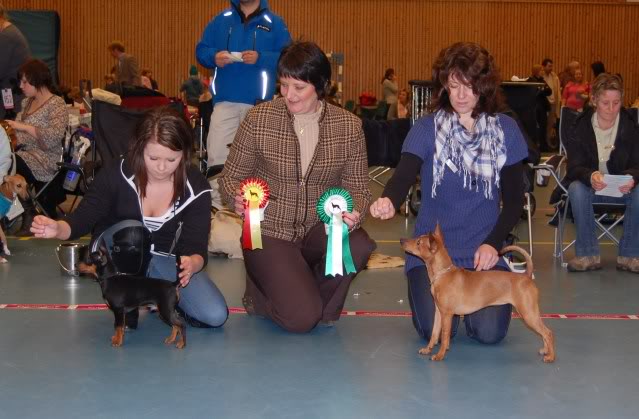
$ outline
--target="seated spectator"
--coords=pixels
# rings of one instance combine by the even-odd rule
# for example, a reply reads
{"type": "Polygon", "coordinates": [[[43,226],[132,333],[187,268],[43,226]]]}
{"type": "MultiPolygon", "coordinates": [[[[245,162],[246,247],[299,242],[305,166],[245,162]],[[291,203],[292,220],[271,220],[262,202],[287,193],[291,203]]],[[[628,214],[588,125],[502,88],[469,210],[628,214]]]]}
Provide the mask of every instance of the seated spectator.
{"type": "Polygon", "coordinates": [[[616,75],[603,73],[593,82],[593,109],[586,110],[577,120],[569,135],[566,145],[568,153],[568,166],[565,180],[569,183],[569,197],[576,228],[576,257],[568,263],[568,271],[577,272],[601,269],[600,256],[594,221],[593,203],[626,203],[624,230],[617,259],[617,269],[639,273],[639,223],[639,189],[635,187],[639,179],[639,128],[628,113],[622,107],[624,90],[622,80],[616,75]],[[631,175],[632,179],[626,184],[620,187],[619,192],[624,195],[620,198],[594,194],[606,186],[604,174],[619,175],[631,175]]]}
{"type": "Polygon", "coordinates": [[[398,99],[395,103],[390,106],[387,119],[389,120],[401,118],[411,118],[411,107],[408,90],[404,89],[401,89],[398,94],[398,99]]]}
{"type": "Polygon", "coordinates": [[[574,74],[574,81],[569,81],[564,88],[562,94],[562,102],[563,106],[566,106],[577,111],[582,111],[585,104],[589,97],[590,89],[590,85],[583,80],[582,70],[577,69],[574,74]]]}
{"type": "Polygon", "coordinates": [[[198,73],[196,65],[192,65],[189,72],[190,76],[187,80],[185,80],[180,88],[180,93],[182,93],[185,100],[188,105],[197,107],[199,103],[201,96],[205,89],[204,85],[200,79],[198,73]]]}
{"type": "MultiPolygon", "coordinates": [[[[54,177],[57,170],[57,162],[60,158],[61,143],[69,120],[67,108],[63,99],[53,93],[53,83],[50,70],[42,60],[31,59],[19,68],[20,86],[26,98],[22,101],[22,110],[17,116],[15,121],[6,121],[15,129],[17,138],[16,155],[16,171],[24,177],[30,185],[35,185],[38,190],[54,177]]],[[[65,196],[61,186],[54,182],[48,188],[41,202],[45,211],[51,216],[56,216],[56,206],[64,200],[65,196]]],[[[33,203],[30,199],[21,203],[25,210],[21,231],[17,235],[30,235],[29,228],[36,210],[33,203]]]]}
{"type": "MultiPolygon", "coordinates": [[[[157,82],[152,76],[152,72],[151,70],[147,68],[148,69],[143,69],[141,73],[141,76],[146,78],[150,83],[150,87],[146,87],[156,91],[160,88],[159,87],[157,82]]],[[[143,85],[144,83],[144,78],[143,80],[143,85]]]]}

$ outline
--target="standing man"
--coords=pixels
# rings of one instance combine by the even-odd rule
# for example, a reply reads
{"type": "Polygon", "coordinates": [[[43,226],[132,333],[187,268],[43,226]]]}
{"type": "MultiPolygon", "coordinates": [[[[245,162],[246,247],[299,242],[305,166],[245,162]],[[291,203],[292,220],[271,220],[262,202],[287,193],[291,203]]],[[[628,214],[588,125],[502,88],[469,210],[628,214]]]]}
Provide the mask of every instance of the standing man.
{"type": "MultiPolygon", "coordinates": [[[[11,23],[4,5],[0,1],[0,91],[5,91],[6,94],[10,94],[13,104],[13,108],[16,114],[20,111],[20,107],[23,96],[19,88],[18,71],[19,67],[30,58],[30,53],[27,40],[16,26],[11,23]]],[[[5,107],[0,102],[0,119],[4,119],[5,115],[5,107]]]]}
{"type": "Polygon", "coordinates": [[[138,62],[136,58],[129,54],[125,53],[125,47],[123,43],[119,41],[114,41],[109,44],[107,48],[111,55],[119,61],[115,67],[115,81],[119,84],[133,86],[142,86],[138,62]]]}
{"type": "MultiPolygon", "coordinates": [[[[207,25],[201,39],[196,48],[197,61],[205,67],[214,69],[213,79],[211,85],[215,105],[207,140],[208,167],[223,166],[229,153],[228,146],[232,141],[241,122],[249,110],[258,103],[272,99],[275,89],[277,61],[283,48],[291,42],[291,38],[283,19],[273,13],[269,8],[267,0],[230,0],[230,7],[219,14],[207,25]]],[[[217,182],[212,182],[212,205],[218,208],[222,207],[221,199],[218,192],[217,182]]]]}
{"type": "Polygon", "coordinates": [[[553,62],[550,58],[546,58],[542,61],[543,73],[543,78],[552,91],[551,95],[546,97],[550,105],[547,121],[546,140],[549,145],[556,142],[551,140],[557,136],[555,128],[556,122],[560,115],[561,99],[560,81],[557,75],[553,70],[553,62]]]}

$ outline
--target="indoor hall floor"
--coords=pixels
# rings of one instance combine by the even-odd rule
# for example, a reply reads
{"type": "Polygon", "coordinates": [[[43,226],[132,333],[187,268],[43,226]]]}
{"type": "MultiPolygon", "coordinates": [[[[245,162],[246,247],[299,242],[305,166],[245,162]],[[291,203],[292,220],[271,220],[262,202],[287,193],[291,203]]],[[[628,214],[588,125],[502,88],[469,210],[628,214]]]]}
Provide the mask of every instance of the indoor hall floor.
{"type": "MultiPolygon", "coordinates": [[[[220,330],[188,329],[188,345],[183,351],[162,344],[170,329],[154,314],[144,313],[138,330],[126,334],[124,347],[110,347],[113,319],[109,311],[95,309],[81,310],[83,304],[103,304],[98,284],[87,278],[75,278],[61,273],[55,255],[56,241],[9,239],[12,255],[8,264],[0,265],[0,417],[25,418],[447,418],[637,418],[639,373],[639,276],[614,270],[615,248],[610,245],[602,245],[603,271],[583,274],[568,274],[552,257],[553,228],[546,226],[547,190],[535,191],[539,208],[534,219],[534,262],[543,313],[569,315],[544,321],[555,332],[557,357],[555,364],[543,364],[537,353],[541,340],[519,320],[513,320],[506,340],[495,346],[475,344],[461,328],[444,363],[431,361],[416,352],[424,344],[414,330],[410,318],[405,279],[402,268],[364,271],[353,282],[345,308],[348,312],[333,328],[319,328],[305,335],[288,334],[266,320],[234,312],[220,330]],[[593,315],[574,320],[569,314],[593,315]],[[603,321],[599,315],[621,315],[603,321]],[[11,308],[10,304],[22,304],[30,308],[11,308]]],[[[240,308],[244,285],[243,261],[211,257],[207,269],[232,308],[240,308]]],[[[366,220],[365,228],[378,243],[378,251],[390,255],[401,255],[398,238],[410,236],[414,218],[399,216],[389,221],[366,220]]],[[[526,234],[519,235],[525,246],[526,234]]]]}

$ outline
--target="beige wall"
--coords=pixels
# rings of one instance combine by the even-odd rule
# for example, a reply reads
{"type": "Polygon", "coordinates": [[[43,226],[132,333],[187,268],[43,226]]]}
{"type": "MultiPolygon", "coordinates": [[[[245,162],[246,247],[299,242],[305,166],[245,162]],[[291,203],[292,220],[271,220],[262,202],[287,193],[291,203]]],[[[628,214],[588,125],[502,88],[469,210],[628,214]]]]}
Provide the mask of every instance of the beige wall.
{"type": "MultiPolygon", "coordinates": [[[[554,59],[556,67],[562,67],[573,57],[586,65],[595,60],[602,60],[609,71],[622,73],[626,82],[628,100],[639,94],[639,69],[635,45],[639,39],[639,6],[626,3],[622,0],[578,1],[443,1],[408,0],[270,0],[272,10],[284,17],[294,38],[316,41],[326,51],[344,52],[345,56],[345,98],[355,98],[362,90],[372,90],[381,95],[380,80],[386,67],[394,67],[403,86],[409,79],[430,78],[431,62],[440,49],[453,42],[463,40],[480,42],[494,54],[506,79],[514,74],[527,76],[532,65],[547,56],[554,59]]],[[[60,74],[64,84],[73,85],[81,78],[89,78],[101,85],[103,76],[114,63],[104,47],[113,39],[121,39],[133,55],[137,56],[142,67],[150,67],[165,94],[176,95],[180,80],[188,75],[189,64],[195,63],[194,50],[205,24],[228,4],[228,0],[3,0],[7,8],[57,10],[61,18],[60,74]]],[[[585,77],[592,77],[588,68],[585,77]]]]}

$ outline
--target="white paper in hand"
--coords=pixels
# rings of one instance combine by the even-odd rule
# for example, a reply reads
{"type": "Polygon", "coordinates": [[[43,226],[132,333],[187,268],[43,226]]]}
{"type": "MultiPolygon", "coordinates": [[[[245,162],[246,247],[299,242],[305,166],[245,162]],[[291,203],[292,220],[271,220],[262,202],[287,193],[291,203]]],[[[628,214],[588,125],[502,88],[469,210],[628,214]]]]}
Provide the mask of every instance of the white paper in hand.
{"type": "Polygon", "coordinates": [[[603,182],[607,185],[603,189],[595,192],[596,195],[599,195],[615,197],[622,197],[623,195],[619,189],[622,186],[628,183],[633,178],[629,175],[614,175],[604,174],[603,182]]]}

